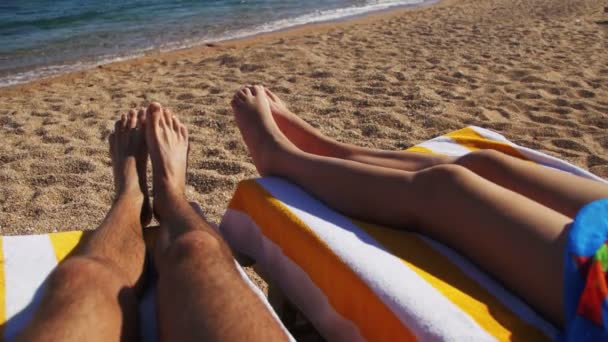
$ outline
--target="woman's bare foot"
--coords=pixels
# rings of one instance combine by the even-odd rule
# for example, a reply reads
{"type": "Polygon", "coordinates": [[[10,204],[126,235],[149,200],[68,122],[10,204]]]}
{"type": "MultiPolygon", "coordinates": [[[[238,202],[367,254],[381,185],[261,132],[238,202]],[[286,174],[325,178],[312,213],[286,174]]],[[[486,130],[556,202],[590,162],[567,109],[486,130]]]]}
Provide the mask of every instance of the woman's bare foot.
{"type": "Polygon", "coordinates": [[[268,98],[264,89],[261,85],[251,87],[243,87],[235,94],[231,103],[237,124],[260,175],[264,176],[272,174],[274,158],[278,153],[288,151],[296,151],[297,147],[294,145],[283,135],[273,119],[268,98]]]}
{"type": "Polygon", "coordinates": [[[140,216],[142,225],[145,226],[150,223],[152,217],[147,186],[146,172],[147,160],[148,155],[145,142],[144,131],[145,112],[141,110],[137,114],[135,110],[130,110],[127,115],[122,115],[120,120],[116,121],[114,131],[109,137],[110,151],[112,161],[115,186],[116,198],[127,197],[131,200],[138,201],[142,203],[140,216]]]}
{"type": "Polygon", "coordinates": [[[300,149],[306,152],[314,154],[332,157],[339,157],[342,147],[340,143],[324,135],[318,130],[289,110],[285,103],[275,94],[271,92],[268,88],[264,88],[265,92],[267,96],[273,117],[278,127],[287,138],[300,149]]]}
{"type": "Polygon", "coordinates": [[[156,103],[151,103],[147,110],[147,116],[145,136],[152,164],[153,172],[154,202],[154,213],[162,217],[164,208],[163,201],[171,200],[173,196],[185,197],[185,189],[188,149],[188,133],[187,129],[171,111],[156,103]]]}

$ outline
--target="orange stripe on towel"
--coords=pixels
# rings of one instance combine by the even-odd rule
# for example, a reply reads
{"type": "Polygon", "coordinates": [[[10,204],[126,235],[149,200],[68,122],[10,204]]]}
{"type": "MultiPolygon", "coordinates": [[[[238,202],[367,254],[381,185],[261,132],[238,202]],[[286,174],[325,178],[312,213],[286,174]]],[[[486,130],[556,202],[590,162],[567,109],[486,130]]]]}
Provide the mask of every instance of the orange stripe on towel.
{"type": "Polygon", "coordinates": [[[419,153],[434,155],[442,155],[427,148],[420,146],[414,146],[405,150],[404,152],[419,153]]]}
{"type": "Polygon", "coordinates": [[[401,259],[404,263],[476,322],[487,332],[501,341],[519,340],[534,341],[545,341],[550,339],[534,326],[524,321],[505,306],[494,296],[460,269],[444,256],[435,250],[415,234],[387,228],[358,221],[353,221],[360,227],[389,250],[394,255],[401,259]]]}
{"type": "Polygon", "coordinates": [[[229,207],[247,213],[263,232],[264,236],[271,240],[281,248],[284,254],[300,267],[326,296],[334,310],[346,319],[351,320],[359,329],[361,334],[366,340],[375,341],[416,341],[415,336],[357,275],[334,254],[328,245],[317,236],[311,229],[280,202],[255,181],[241,181],[229,207]],[[246,198],[255,198],[255,201],[247,201],[246,198]]]}

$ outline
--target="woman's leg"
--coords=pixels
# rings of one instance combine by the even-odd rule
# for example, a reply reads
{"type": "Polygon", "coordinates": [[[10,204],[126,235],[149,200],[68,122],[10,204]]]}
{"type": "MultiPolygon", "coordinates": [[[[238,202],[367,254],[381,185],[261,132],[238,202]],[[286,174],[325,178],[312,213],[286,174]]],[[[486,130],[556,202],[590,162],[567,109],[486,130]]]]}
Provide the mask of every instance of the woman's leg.
{"type": "Polygon", "coordinates": [[[110,145],[116,185],[116,200],[102,224],[92,234],[79,251],[59,265],[50,275],[42,302],[32,321],[21,334],[19,340],[30,341],[135,341],[139,335],[137,313],[136,285],[143,271],[145,252],[141,220],[150,221],[151,215],[145,185],[145,167],[147,158],[141,126],[134,112],[130,112],[128,119],[124,117],[116,123],[115,131],[110,138],[110,145]]]}
{"type": "Polygon", "coordinates": [[[527,197],[567,216],[573,218],[584,205],[597,200],[608,197],[608,184],[602,183],[561,171],[541,166],[492,150],[485,150],[466,155],[458,159],[455,163],[463,166],[490,181],[527,197]]]}
{"type": "Polygon", "coordinates": [[[266,88],[266,93],[275,122],[284,135],[295,145],[304,152],[323,156],[356,161],[362,163],[407,171],[417,171],[436,165],[452,163],[455,158],[418,153],[405,153],[401,151],[389,151],[367,148],[339,142],[326,136],[289,110],[285,103],[276,95],[266,88]]]}
{"type": "Polygon", "coordinates": [[[572,219],[523,196],[493,183],[458,165],[439,165],[420,172],[409,172],[306,153],[298,149],[282,134],[272,118],[269,105],[261,87],[240,90],[232,101],[236,120],[257,167],[262,175],[274,175],[284,177],[298,184],[331,206],[347,215],[399,228],[414,227],[419,231],[444,242],[462,252],[518,293],[544,314],[557,322],[563,322],[562,295],[563,251],[565,244],[566,228],[572,219]]]}
{"type": "Polygon", "coordinates": [[[280,98],[266,88],[272,113],[277,125],[290,141],[303,151],[318,155],[349,160],[367,164],[407,171],[418,171],[433,166],[445,164],[458,164],[493,182],[527,197],[553,209],[571,218],[586,204],[595,200],[608,197],[608,185],[549,168],[538,166],[493,150],[486,150],[475,152],[459,158],[413,153],[365,148],[339,142],[323,135],[316,129],[291,112],[280,98]]]}

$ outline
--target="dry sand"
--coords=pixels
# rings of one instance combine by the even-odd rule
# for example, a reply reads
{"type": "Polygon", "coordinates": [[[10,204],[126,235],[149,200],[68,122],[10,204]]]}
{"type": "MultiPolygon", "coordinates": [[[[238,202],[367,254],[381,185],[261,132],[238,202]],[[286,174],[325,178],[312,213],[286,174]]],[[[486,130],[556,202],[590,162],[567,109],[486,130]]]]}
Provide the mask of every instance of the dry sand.
{"type": "Polygon", "coordinates": [[[604,177],[608,177],[608,15],[603,13],[604,0],[448,0],[434,6],[412,10],[399,10],[344,22],[310,26],[245,40],[155,55],[15,87],[0,89],[0,225],[2,234],[24,234],[96,228],[112,202],[113,188],[106,138],[117,115],[156,100],[173,109],[190,128],[192,140],[187,196],[200,203],[211,219],[218,222],[238,182],[257,175],[234,123],[229,104],[232,94],[242,83],[266,84],[290,104],[291,109],[329,135],[345,142],[387,149],[401,149],[449,131],[473,124],[496,130],[517,143],[563,158],[604,177]]]}

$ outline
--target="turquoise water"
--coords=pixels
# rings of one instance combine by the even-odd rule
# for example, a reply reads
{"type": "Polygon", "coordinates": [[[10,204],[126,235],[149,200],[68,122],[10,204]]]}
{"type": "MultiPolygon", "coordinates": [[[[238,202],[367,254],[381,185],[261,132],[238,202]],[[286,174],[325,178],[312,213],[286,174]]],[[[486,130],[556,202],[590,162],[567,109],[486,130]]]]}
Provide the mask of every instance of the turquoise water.
{"type": "Polygon", "coordinates": [[[116,60],[135,57],[151,50],[168,50],[273,31],[307,23],[337,19],[401,5],[419,4],[424,0],[328,0],[324,1],[276,0],[98,0],[0,0],[0,86],[25,82],[29,80],[72,70],[82,69],[116,60]]]}

